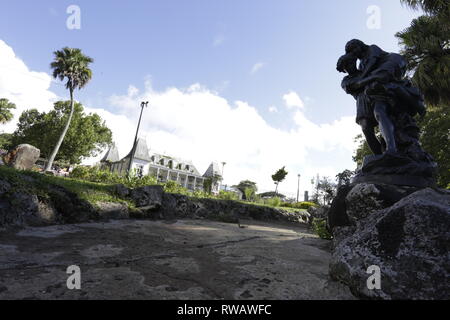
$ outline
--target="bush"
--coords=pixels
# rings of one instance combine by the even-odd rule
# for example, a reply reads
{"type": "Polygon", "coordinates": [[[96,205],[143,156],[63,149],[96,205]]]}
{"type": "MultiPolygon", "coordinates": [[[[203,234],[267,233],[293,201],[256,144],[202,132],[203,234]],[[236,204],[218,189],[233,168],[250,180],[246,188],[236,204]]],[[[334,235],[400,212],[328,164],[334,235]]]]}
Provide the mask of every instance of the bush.
{"type": "Polygon", "coordinates": [[[168,193],[171,193],[180,194],[186,195],[190,192],[185,188],[183,187],[178,183],[174,181],[168,180],[164,185],[164,191],[168,193]]]}
{"type": "Polygon", "coordinates": [[[330,240],[332,239],[332,236],[328,231],[326,227],[326,220],[324,219],[314,219],[312,222],[312,226],[313,230],[319,237],[323,239],[330,240]]]}
{"type": "Polygon", "coordinates": [[[222,189],[219,193],[218,198],[224,200],[238,200],[238,197],[236,193],[228,191],[224,191],[222,189]]]}
{"type": "Polygon", "coordinates": [[[268,199],[266,200],[266,204],[270,205],[268,206],[279,207],[281,204],[281,199],[278,197],[273,197],[275,198],[268,199]]]}
{"type": "Polygon", "coordinates": [[[122,184],[130,188],[134,188],[149,185],[156,185],[157,181],[155,177],[147,176],[139,177],[134,173],[129,176],[122,176],[117,173],[114,173],[107,170],[102,170],[98,167],[89,167],[79,166],[74,169],[70,175],[71,178],[87,181],[99,183],[110,184],[122,184]]]}

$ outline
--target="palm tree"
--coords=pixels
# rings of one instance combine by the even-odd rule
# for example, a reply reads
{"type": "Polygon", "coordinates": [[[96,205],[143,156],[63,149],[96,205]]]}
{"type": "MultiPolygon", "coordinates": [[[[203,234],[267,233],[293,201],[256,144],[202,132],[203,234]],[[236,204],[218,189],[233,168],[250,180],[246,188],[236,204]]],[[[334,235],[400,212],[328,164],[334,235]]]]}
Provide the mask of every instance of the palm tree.
{"type": "Polygon", "coordinates": [[[445,10],[448,10],[448,5],[449,1],[447,0],[401,0],[402,3],[416,10],[420,8],[421,9],[425,12],[429,14],[436,14],[445,10]]]}
{"type": "Polygon", "coordinates": [[[4,124],[12,120],[13,119],[13,115],[11,111],[12,109],[16,109],[16,105],[15,104],[10,102],[8,99],[3,98],[1,99],[0,100],[0,124],[4,124]]]}
{"type": "Polygon", "coordinates": [[[421,8],[428,14],[413,20],[410,26],[404,30],[396,34],[403,48],[402,53],[408,61],[408,70],[415,73],[412,78],[415,85],[421,89],[427,103],[433,105],[442,104],[449,104],[450,98],[450,1],[446,0],[403,0],[402,2],[414,8],[421,8]]]}
{"type": "Polygon", "coordinates": [[[46,166],[45,171],[51,170],[53,162],[57,154],[67,132],[70,126],[74,111],[74,90],[83,88],[89,81],[92,77],[92,71],[89,67],[89,64],[93,62],[93,59],[83,54],[80,49],[64,47],[66,48],[54,52],[54,61],[50,65],[53,70],[53,77],[58,78],[63,82],[67,77],[66,88],[69,90],[71,103],[69,117],[62,133],[50,156],[49,160],[46,166]]]}

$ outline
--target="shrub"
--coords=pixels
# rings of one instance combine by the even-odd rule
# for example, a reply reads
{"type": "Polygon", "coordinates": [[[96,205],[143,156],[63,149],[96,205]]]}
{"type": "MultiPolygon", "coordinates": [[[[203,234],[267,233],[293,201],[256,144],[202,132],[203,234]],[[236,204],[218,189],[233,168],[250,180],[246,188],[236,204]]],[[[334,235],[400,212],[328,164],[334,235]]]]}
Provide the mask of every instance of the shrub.
{"type": "Polygon", "coordinates": [[[312,226],[313,230],[319,237],[323,239],[330,240],[332,239],[332,236],[328,231],[326,227],[326,220],[324,219],[314,219],[312,222],[312,226]]]}
{"type": "Polygon", "coordinates": [[[87,181],[99,183],[110,184],[122,184],[130,188],[134,188],[149,185],[156,185],[157,181],[155,177],[149,176],[145,176],[141,177],[137,176],[134,171],[130,176],[122,176],[117,173],[114,173],[107,170],[102,170],[98,167],[89,167],[79,166],[74,169],[70,175],[71,178],[87,181]]]}
{"type": "Polygon", "coordinates": [[[279,207],[281,204],[281,199],[278,197],[273,197],[275,198],[268,199],[266,203],[270,206],[277,207],[279,207]]]}
{"type": "Polygon", "coordinates": [[[238,200],[238,197],[236,193],[228,191],[221,190],[219,193],[218,198],[224,200],[238,200]]]}
{"type": "Polygon", "coordinates": [[[181,194],[186,195],[190,192],[185,188],[183,187],[178,183],[174,181],[168,180],[164,185],[164,191],[170,193],[181,194]]]}

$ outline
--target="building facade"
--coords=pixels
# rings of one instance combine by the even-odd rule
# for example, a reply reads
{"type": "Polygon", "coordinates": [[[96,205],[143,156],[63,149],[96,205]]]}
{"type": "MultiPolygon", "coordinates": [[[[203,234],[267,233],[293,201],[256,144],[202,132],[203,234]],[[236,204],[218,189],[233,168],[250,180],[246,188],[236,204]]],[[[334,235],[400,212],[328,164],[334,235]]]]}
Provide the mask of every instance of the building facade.
{"type": "MultiPolygon", "coordinates": [[[[145,139],[138,139],[135,153],[131,167],[131,170],[140,176],[150,175],[156,177],[158,181],[163,183],[169,181],[173,181],[178,183],[189,190],[194,191],[198,190],[203,192],[206,179],[212,180],[211,191],[216,194],[220,191],[220,182],[222,177],[219,169],[219,165],[215,162],[212,162],[204,174],[200,173],[192,162],[164,155],[149,152],[145,139]]],[[[123,175],[127,173],[131,157],[131,152],[121,160],[119,157],[119,153],[114,143],[107,152],[101,162],[101,167],[123,175]]]]}

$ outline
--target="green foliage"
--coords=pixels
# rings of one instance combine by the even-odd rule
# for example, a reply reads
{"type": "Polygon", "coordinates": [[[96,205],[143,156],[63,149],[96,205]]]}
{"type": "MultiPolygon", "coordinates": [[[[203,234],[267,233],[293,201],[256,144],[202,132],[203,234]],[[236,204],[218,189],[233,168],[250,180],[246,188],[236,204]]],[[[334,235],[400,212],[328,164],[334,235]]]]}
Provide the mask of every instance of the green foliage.
{"type": "Polygon", "coordinates": [[[445,11],[446,10],[448,11],[450,6],[449,5],[449,1],[447,0],[401,0],[402,3],[416,10],[421,9],[425,12],[431,14],[438,14],[445,11]]]}
{"type": "Polygon", "coordinates": [[[79,89],[83,88],[88,83],[92,77],[92,71],[88,66],[93,63],[93,59],[83,54],[81,49],[64,47],[63,49],[54,52],[54,59],[50,65],[53,71],[53,77],[61,80],[62,81],[67,80],[66,84],[66,88],[70,90],[79,89]]]}
{"type": "Polygon", "coordinates": [[[156,178],[151,176],[138,177],[134,172],[128,176],[122,176],[117,173],[110,172],[109,170],[103,170],[98,167],[91,167],[77,166],[70,175],[71,178],[83,180],[92,182],[108,184],[122,184],[130,188],[134,188],[139,187],[150,185],[156,185],[157,183],[156,178]]]}
{"type": "Polygon", "coordinates": [[[302,209],[306,210],[312,207],[318,207],[318,205],[312,202],[311,202],[303,201],[305,202],[289,203],[285,202],[281,203],[281,207],[285,207],[298,209],[302,209]]]}
{"type": "Polygon", "coordinates": [[[13,119],[13,115],[11,111],[11,110],[16,109],[16,105],[15,104],[10,102],[8,99],[3,98],[1,99],[0,100],[0,124],[3,124],[8,122],[12,120],[13,119]]]}
{"type": "Polygon", "coordinates": [[[221,190],[219,193],[218,198],[224,200],[239,200],[237,194],[233,192],[221,190]]]}
{"type": "MultiPolygon", "coordinates": [[[[181,194],[185,195],[189,194],[189,190],[183,187],[178,183],[174,181],[168,180],[164,185],[164,191],[170,193],[181,194]]],[[[154,182],[153,184],[155,184],[154,182]]]]}
{"type": "Polygon", "coordinates": [[[245,200],[246,199],[248,201],[253,201],[255,197],[255,192],[254,188],[248,187],[244,189],[245,200]]]}
{"type": "Polygon", "coordinates": [[[203,185],[204,191],[211,195],[213,187],[215,185],[222,180],[222,176],[216,174],[212,176],[205,179],[203,185]]]}
{"type": "Polygon", "coordinates": [[[270,205],[268,206],[276,207],[280,207],[281,205],[281,199],[278,197],[273,197],[275,198],[268,199],[266,200],[266,204],[270,205]]]}
{"type": "MultiPolygon", "coordinates": [[[[112,142],[112,134],[109,128],[107,128],[103,120],[96,114],[85,114],[83,106],[79,103],[75,103],[74,112],[70,126],[66,134],[63,142],[59,150],[56,160],[76,164],[80,163],[83,157],[90,157],[97,156],[99,152],[112,142]]],[[[48,158],[58,140],[61,131],[65,125],[70,108],[70,101],[60,101],[55,103],[54,110],[47,113],[41,113],[35,109],[28,110],[23,112],[19,119],[18,127],[14,133],[12,139],[13,146],[23,143],[28,143],[40,149],[42,157],[48,158]]]]}
{"type": "Polygon", "coordinates": [[[439,187],[445,188],[450,182],[450,106],[437,106],[429,108],[429,109],[426,115],[419,123],[422,132],[421,133],[420,141],[424,149],[432,155],[434,159],[438,164],[438,173],[437,182],[439,187]]]}
{"type": "Polygon", "coordinates": [[[282,169],[277,170],[275,174],[272,175],[272,179],[276,185],[276,189],[275,192],[277,192],[279,184],[285,179],[288,173],[285,169],[285,167],[280,168],[282,169]]]}
{"type": "MultiPolygon", "coordinates": [[[[413,83],[421,90],[427,103],[433,105],[450,103],[450,16],[448,13],[443,17],[436,15],[425,15],[413,20],[410,26],[404,30],[396,34],[400,41],[402,48],[402,53],[408,61],[408,70],[414,73],[412,79],[413,83]]],[[[450,0],[448,4],[450,7],[450,0]]]]}
{"type": "Polygon", "coordinates": [[[256,193],[258,189],[256,183],[249,180],[243,180],[245,181],[241,181],[237,186],[233,186],[242,192],[245,200],[248,200],[245,195],[245,190],[247,189],[251,189],[256,193]]]}
{"type": "Polygon", "coordinates": [[[0,177],[11,183],[16,191],[26,192],[30,194],[36,194],[43,198],[51,197],[53,193],[48,193],[49,185],[59,185],[76,194],[81,198],[93,204],[100,201],[109,202],[114,202],[127,203],[130,207],[132,204],[125,199],[121,199],[117,197],[111,185],[78,180],[69,178],[56,177],[33,172],[31,171],[18,171],[12,168],[5,166],[0,166],[0,177]],[[26,178],[30,177],[34,179],[26,178]]]}
{"type": "Polygon", "coordinates": [[[271,191],[272,192],[267,192],[261,193],[260,192],[259,197],[264,198],[269,198],[278,197],[282,199],[285,199],[286,197],[285,195],[271,191]]]}
{"type": "Polygon", "coordinates": [[[0,134],[0,149],[10,150],[13,147],[12,142],[12,134],[7,133],[4,133],[0,134]]]}
{"type": "Polygon", "coordinates": [[[326,227],[326,220],[324,219],[314,219],[312,223],[312,227],[314,232],[321,238],[323,239],[330,240],[333,238],[331,234],[328,231],[326,227]]]}
{"type": "Polygon", "coordinates": [[[350,184],[351,179],[354,173],[353,171],[347,169],[342,172],[336,175],[336,178],[338,182],[342,185],[346,185],[350,184]]]}

